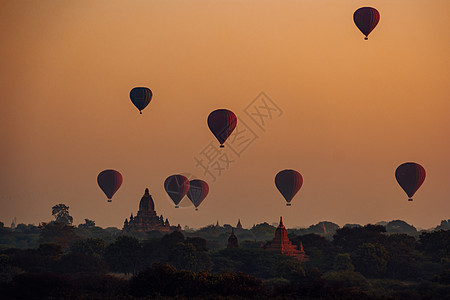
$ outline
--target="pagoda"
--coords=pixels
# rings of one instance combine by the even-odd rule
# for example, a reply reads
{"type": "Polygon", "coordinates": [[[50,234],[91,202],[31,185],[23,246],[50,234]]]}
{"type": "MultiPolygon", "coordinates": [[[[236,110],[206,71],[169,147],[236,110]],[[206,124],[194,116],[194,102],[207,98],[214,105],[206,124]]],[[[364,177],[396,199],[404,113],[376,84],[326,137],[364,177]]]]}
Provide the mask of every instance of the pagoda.
{"type": "Polygon", "coordinates": [[[167,232],[181,229],[180,225],[176,226],[170,226],[168,219],[164,220],[163,216],[157,216],[154,203],[147,187],[143,196],[139,204],[139,211],[134,218],[132,213],[129,220],[125,219],[124,223],[123,230],[129,232],[147,232],[156,230],[159,231],[167,232]]]}
{"type": "Polygon", "coordinates": [[[237,229],[243,229],[242,225],[241,224],[240,219],[238,219],[238,222],[236,226],[237,229]]]}
{"type": "Polygon", "coordinates": [[[234,228],[232,228],[232,231],[230,237],[228,239],[228,243],[227,248],[235,248],[239,247],[238,240],[235,234],[234,233],[234,228]]]}
{"type": "Polygon", "coordinates": [[[286,229],[282,221],[282,217],[280,217],[280,223],[275,232],[275,237],[270,244],[265,249],[268,250],[275,251],[283,255],[290,256],[300,261],[307,261],[308,257],[303,249],[303,244],[301,244],[301,248],[302,249],[298,250],[296,245],[292,245],[292,242],[289,240],[286,229]]]}

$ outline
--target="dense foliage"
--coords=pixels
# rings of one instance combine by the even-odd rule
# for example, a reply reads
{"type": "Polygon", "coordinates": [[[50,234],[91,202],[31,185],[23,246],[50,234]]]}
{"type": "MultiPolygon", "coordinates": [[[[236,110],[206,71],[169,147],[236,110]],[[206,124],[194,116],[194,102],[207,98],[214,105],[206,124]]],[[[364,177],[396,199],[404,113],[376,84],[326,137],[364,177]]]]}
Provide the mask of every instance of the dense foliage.
{"type": "Polygon", "coordinates": [[[289,230],[289,239],[297,246],[303,246],[310,259],[302,263],[290,257],[264,250],[264,246],[273,238],[275,227],[266,223],[255,225],[250,230],[242,229],[234,230],[240,242],[240,248],[227,249],[223,246],[231,231],[231,226],[208,226],[196,232],[183,233],[176,231],[165,235],[155,232],[130,236],[114,228],[103,229],[96,226],[94,221],[86,219],[85,223],[76,227],[66,223],[56,222],[44,223],[39,226],[19,224],[14,230],[0,225],[0,293],[12,299],[43,298],[93,298],[132,299],[136,297],[158,298],[197,298],[216,299],[221,297],[242,299],[253,298],[293,298],[300,297],[306,299],[378,299],[382,298],[405,299],[441,299],[450,294],[450,230],[444,230],[419,233],[399,220],[382,225],[348,226],[337,228],[330,221],[310,228],[313,232],[306,230],[289,230]]]}

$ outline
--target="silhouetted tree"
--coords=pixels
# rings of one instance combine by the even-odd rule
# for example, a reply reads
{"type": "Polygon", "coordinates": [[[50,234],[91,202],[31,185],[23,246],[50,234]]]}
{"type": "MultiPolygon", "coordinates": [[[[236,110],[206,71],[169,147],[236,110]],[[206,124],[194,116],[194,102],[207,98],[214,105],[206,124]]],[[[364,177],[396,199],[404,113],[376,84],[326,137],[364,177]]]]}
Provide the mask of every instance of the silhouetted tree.
{"type": "Polygon", "coordinates": [[[63,248],[63,250],[67,250],[72,243],[78,238],[75,233],[74,227],[73,226],[58,222],[51,222],[49,223],[42,223],[39,242],[41,243],[55,243],[60,244],[63,248]]]}
{"type": "Polygon", "coordinates": [[[413,279],[413,280],[417,278],[417,267],[416,260],[421,260],[424,258],[418,257],[417,258],[418,254],[414,250],[417,244],[416,239],[412,236],[405,234],[392,234],[388,235],[384,245],[388,253],[387,276],[391,277],[395,279],[413,279]]]}
{"type": "Polygon", "coordinates": [[[443,260],[450,260],[450,230],[442,230],[429,233],[425,232],[420,235],[418,248],[426,255],[432,258],[433,261],[440,262],[443,260]]]}
{"type": "Polygon", "coordinates": [[[183,243],[184,241],[184,234],[178,231],[175,231],[162,237],[161,242],[161,243],[167,247],[170,247],[175,245],[179,243],[183,243]]]}
{"type": "Polygon", "coordinates": [[[139,270],[141,266],[141,260],[142,248],[140,242],[136,238],[128,236],[119,236],[115,242],[111,244],[106,247],[104,257],[111,270],[117,272],[121,272],[126,274],[131,273],[135,274],[139,270]]]}
{"type": "Polygon", "coordinates": [[[191,244],[180,243],[172,246],[170,250],[169,259],[168,263],[172,266],[178,269],[185,270],[197,270],[198,267],[195,255],[195,247],[191,244]]]}
{"type": "Polygon", "coordinates": [[[152,267],[141,272],[130,280],[130,292],[133,296],[142,297],[177,297],[184,298],[201,299],[205,297],[212,299],[223,297],[238,298],[254,298],[267,296],[267,291],[263,286],[261,281],[241,273],[213,275],[206,273],[196,273],[188,271],[179,271],[172,267],[162,264],[155,264],[152,267]]]}
{"type": "Polygon", "coordinates": [[[255,236],[257,240],[264,240],[262,241],[268,240],[272,240],[274,236],[276,228],[275,226],[270,225],[266,222],[252,226],[251,231],[255,236]]]}
{"type": "Polygon", "coordinates": [[[315,234],[308,234],[300,236],[289,235],[291,242],[299,247],[301,242],[306,253],[310,258],[308,265],[313,265],[319,268],[323,271],[327,271],[332,269],[333,264],[335,257],[338,252],[336,247],[328,240],[322,236],[315,234]]]}
{"type": "Polygon", "coordinates": [[[55,217],[56,221],[56,222],[63,223],[69,225],[71,225],[73,221],[73,219],[70,215],[68,209],[69,211],[69,207],[64,204],[59,204],[52,207],[52,215],[55,217]]]}
{"type": "Polygon", "coordinates": [[[38,249],[38,253],[43,256],[50,257],[54,259],[58,259],[63,253],[62,246],[58,244],[54,243],[42,243],[44,244],[40,244],[38,249]]]}
{"type": "Polygon", "coordinates": [[[352,260],[355,266],[355,269],[360,272],[365,276],[378,277],[383,275],[386,270],[388,261],[388,254],[384,246],[380,244],[364,243],[358,247],[356,251],[352,255],[352,260]]]}
{"type": "Polygon", "coordinates": [[[354,266],[352,263],[351,258],[349,253],[344,253],[340,254],[337,254],[334,260],[333,269],[336,271],[354,271],[354,266]]]}
{"type": "Polygon", "coordinates": [[[15,232],[19,232],[27,234],[39,233],[40,231],[39,227],[31,224],[25,225],[27,224],[19,223],[14,230],[15,232]]]}
{"type": "Polygon", "coordinates": [[[435,229],[435,231],[444,230],[450,230],[450,219],[448,220],[441,220],[440,226],[439,224],[435,229]]]}
{"type": "Polygon", "coordinates": [[[396,220],[389,222],[386,226],[386,231],[389,233],[402,233],[414,236],[418,236],[418,233],[415,227],[401,220],[396,220]]]}
{"type": "Polygon", "coordinates": [[[95,227],[95,221],[89,219],[85,219],[85,223],[83,224],[79,224],[78,227],[81,228],[90,228],[95,227]]]}
{"type": "Polygon", "coordinates": [[[355,227],[353,228],[345,227],[337,230],[332,243],[337,246],[343,249],[344,252],[351,252],[355,249],[361,245],[365,243],[382,243],[387,237],[381,233],[387,232],[384,226],[378,225],[373,225],[369,224],[363,227],[355,227]]]}
{"type": "Polygon", "coordinates": [[[61,257],[61,258],[57,263],[55,267],[58,272],[62,273],[82,275],[95,275],[106,274],[108,271],[108,267],[106,263],[98,257],[86,255],[81,253],[70,253],[61,257]]]}
{"type": "Polygon", "coordinates": [[[370,285],[366,278],[360,273],[349,270],[341,270],[339,271],[331,271],[324,274],[322,278],[326,280],[327,284],[333,287],[343,288],[358,287],[364,290],[369,289],[370,285]]]}
{"type": "Polygon", "coordinates": [[[85,255],[94,256],[99,258],[103,256],[105,252],[106,246],[106,244],[104,240],[99,238],[87,238],[89,239],[85,239],[77,241],[71,246],[70,250],[75,253],[81,253],[85,255]]]}

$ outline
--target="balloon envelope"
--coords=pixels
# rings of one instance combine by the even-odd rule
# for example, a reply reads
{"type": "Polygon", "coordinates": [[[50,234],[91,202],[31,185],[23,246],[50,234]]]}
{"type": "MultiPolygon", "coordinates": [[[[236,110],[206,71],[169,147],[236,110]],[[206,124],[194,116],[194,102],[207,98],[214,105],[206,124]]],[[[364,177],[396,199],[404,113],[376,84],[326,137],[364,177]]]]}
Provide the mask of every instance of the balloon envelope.
{"type": "Polygon", "coordinates": [[[142,110],[150,103],[152,96],[152,92],[149,88],[145,87],[134,87],[130,92],[130,98],[133,104],[137,107],[141,114],[142,114],[142,110]]]}
{"type": "Polygon", "coordinates": [[[281,171],[276,175],[275,180],[275,184],[277,188],[283,196],[287,202],[287,205],[290,206],[290,202],[300,189],[303,183],[303,179],[301,174],[294,170],[287,169],[281,171]]]}
{"type": "Polygon", "coordinates": [[[397,181],[402,188],[406,193],[410,199],[407,200],[411,201],[413,196],[423,183],[426,176],[426,172],[424,168],[420,165],[416,163],[412,162],[408,162],[401,165],[396,169],[395,176],[397,181]]]}
{"type": "Polygon", "coordinates": [[[197,179],[195,180],[191,180],[190,183],[189,191],[187,193],[188,198],[189,198],[197,210],[198,207],[206,197],[207,196],[209,192],[209,187],[208,185],[205,181],[197,179]]]}
{"type": "Polygon", "coordinates": [[[224,147],[223,144],[231,134],[235,128],[237,124],[237,118],[235,114],[231,111],[226,109],[219,109],[210,113],[208,117],[207,123],[209,128],[221,145],[220,147],[224,147]]]}
{"type": "Polygon", "coordinates": [[[366,36],[365,39],[369,39],[367,37],[378,24],[380,18],[380,14],[379,13],[375,8],[369,7],[362,7],[360,8],[354,12],[353,18],[356,25],[362,33],[366,36]]]}
{"type": "Polygon", "coordinates": [[[175,203],[176,207],[178,207],[178,205],[181,201],[183,197],[187,194],[188,191],[190,186],[190,182],[189,181],[185,176],[181,175],[172,175],[167,178],[166,179],[164,183],[164,187],[167,193],[174,203],[175,203]]]}
{"type": "Polygon", "coordinates": [[[108,202],[111,202],[111,199],[120,187],[122,183],[123,179],[121,174],[117,171],[115,170],[109,169],[103,171],[98,174],[97,178],[97,182],[99,186],[108,198],[108,202]]]}

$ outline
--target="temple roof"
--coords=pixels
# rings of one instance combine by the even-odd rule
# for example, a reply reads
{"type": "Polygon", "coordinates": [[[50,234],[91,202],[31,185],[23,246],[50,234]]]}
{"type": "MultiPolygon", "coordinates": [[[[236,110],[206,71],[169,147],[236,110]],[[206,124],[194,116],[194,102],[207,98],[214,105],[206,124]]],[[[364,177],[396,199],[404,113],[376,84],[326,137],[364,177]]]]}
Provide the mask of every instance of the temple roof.
{"type": "Polygon", "coordinates": [[[230,237],[228,239],[228,243],[227,248],[234,248],[238,247],[238,240],[235,234],[234,233],[234,228],[232,228],[232,231],[230,237]]]}
{"type": "Polygon", "coordinates": [[[141,199],[139,206],[139,210],[142,211],[154,211],[154,203],[152,198],[150,194],[149,195],[149,190],[147,187],[143,196],[141,199]]]}

